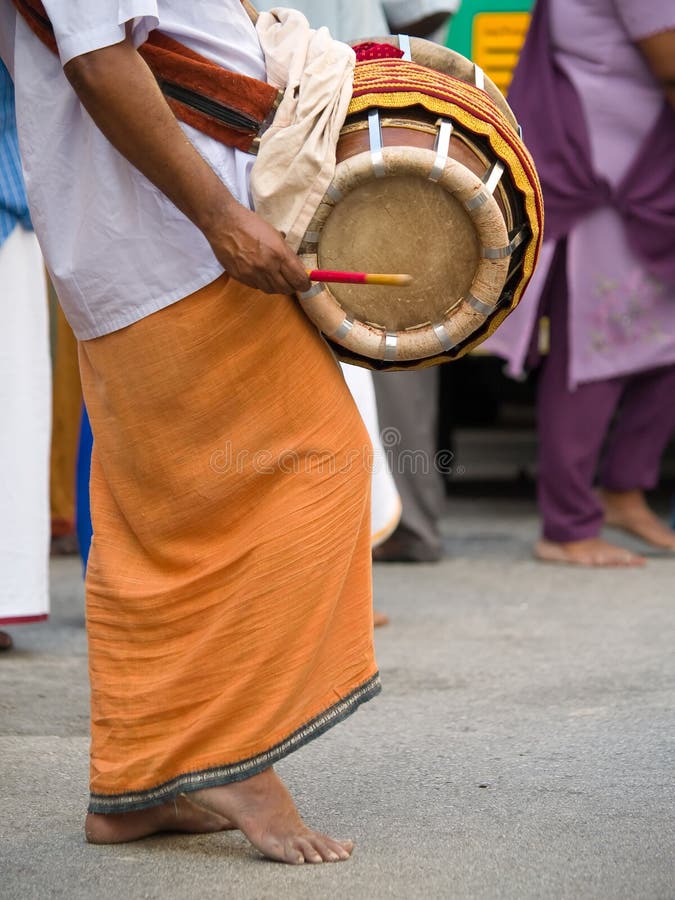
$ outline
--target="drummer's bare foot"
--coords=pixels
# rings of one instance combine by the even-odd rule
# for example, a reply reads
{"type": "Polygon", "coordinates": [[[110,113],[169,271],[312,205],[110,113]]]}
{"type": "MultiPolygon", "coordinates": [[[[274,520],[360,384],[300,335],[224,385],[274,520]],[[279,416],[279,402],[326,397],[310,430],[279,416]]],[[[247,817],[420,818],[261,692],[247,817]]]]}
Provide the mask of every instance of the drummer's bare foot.
{"type": "Polygon", "coordinates": [[[334,862],[348,859],[353,849],[352,841],[337,841],[308,828],[302,820],[286,787],[270,767],[261,773],[245,780],[218,787],[196,791],[191,795],[195,802],[224,816],[243,832],[255,847],[264,855],[274,860],[292,864],[334,862]]]}
{"type": "Polygon", "coordinates": [[[389,624],[389,617],[385,614],[382,613],[375,610],[373,613],[373,623],[374,627],[380,627],[389,624]]]}
{"type": "Polygon", "coordinates": [[[209,833],[230,829],[235,827],[222,816],[191,801],[184,794],[161,805],[141,810],[118,814],[87,814],[85,822],[85,835],[88,842],[96,844],[123,843],[137,840],[160,832],[209,833]]]}
{"type": "Polygon", "coordinates": [[[604,509],[606,524],[622,529],[640,538],[652,546],[661,549],[675,551],[675,532],[666,525],[648,506],[643,492],[639,490],[616,492],[602,489],[597,493],[604,509]]]}
{"type": "Polygon", "coordinates": [[[538,541],[534,548],[534,554],[540,561],[591,567],[638,567],[645,564],[644,558],[627,550],[596,537],[572,542],[555,542],[544,539],[538,541]]]}

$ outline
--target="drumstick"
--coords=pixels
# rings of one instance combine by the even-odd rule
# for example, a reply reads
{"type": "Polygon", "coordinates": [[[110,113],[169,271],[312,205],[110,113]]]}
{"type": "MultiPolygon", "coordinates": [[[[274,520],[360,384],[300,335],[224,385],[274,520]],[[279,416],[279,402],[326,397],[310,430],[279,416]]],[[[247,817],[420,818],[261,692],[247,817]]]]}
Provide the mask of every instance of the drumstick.
{"type": "Polygon", "coordinates": [[[407,286],[413,281],[412,276],[408,274],[370,273],[327,270],[307,270],[310,279],[314,281],[340,283],[367,284],[407,286]]]}

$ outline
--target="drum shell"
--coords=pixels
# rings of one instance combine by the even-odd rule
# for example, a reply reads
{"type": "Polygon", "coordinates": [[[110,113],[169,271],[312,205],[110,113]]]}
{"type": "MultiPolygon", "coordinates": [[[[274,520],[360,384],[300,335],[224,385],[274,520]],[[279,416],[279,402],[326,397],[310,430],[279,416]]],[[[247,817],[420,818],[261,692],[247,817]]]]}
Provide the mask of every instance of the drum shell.
{"type": "MultiPolygon", "coordinates": [[[[438,119],[424,115],[421,109],[416,116],[383,117],[381,124],[382,144],[386,147],[417,147],[429,150],[435,150],[438,133],[438,119]]],[[[482,177],[489,165],[489,161],[479,149],[474,138],[454,128],[450,142],[448,156],[460,162],[478,177],[482,177]]],[[[336,151],[336,160],[338,164],[362,152],[368,152],[370,148],[367,121],[353,117],[348,117],[341,132],[336,151]]],[[[512,194],[508,196],[504,185],[499,184],[495,193],[495,198],[509,229],[513,228],[516,218],[522,220],[522,212],[517,215],[518,198],[512,194]]]]}
{"type": "MultiPolygon", "coordinates": [[[[457,296],[440,299],[440,306],[420,306],[418,321],[388,322],[382,311],[387,305],[384,288],[371,289],[374,312],[362,308],[365,289],[339,285],[325,285],[317,298],[317,287],[302,305],[322,330],[341,359],[381,370],[415,368],[455,359],[488,334],[494,323],[506,314],[515,295],[522,292],[523,237],[530,225],[522,194],[507,177],[497,178],[491,187],[489,200],[499,212],[504,234],[502,242],[487,244],[490,253],[509,243],[513,235],[519,236],[505,260],[494,260],[489,264],[502,272],[500,287],[495,297],[493,273],[490,277],[493,289],[483,298],[472,295],[472,287],[486,284],[482,275],[477,281],[467,277],[457,290],[457,296]],[[358,330],[361,343],[354,341],[358,330]]],[[[400,254],[394,249],[384,268],[374,268],[368,255],[357,265],[346,265],[345,256],[326,246],[329,238],[361,230],[358,210],[330,235],[332,216],[340,218],[333,208],[352,201],[355,187],[367,196],[377,187],[375,178],[370,185],[364,161],[374,157],[368,116],[372,109],[347,116],[336,150],[337,174],[350,165],[361,170],[361,180],[341,177],[348,189],[336,203],[328,194],[299,251],[309,268],[353,268],[372,271],[408,271],[397,264],[400,254]]],[[[429,165],[419,163],[424,158],[415,152],[423,151],[432,162],[439,144],[439,129],[445,118],[414,104],[404,109],[379,108],[379,147],[390,162],[395,155],[401,168],[387,171],[390,186],[403,179],[413,179],[410,195],[429,193],[429,165]],[[409,153],[415,160],[416,171],[410,175],[400,154],[409,153]]],[[[476,181],[476,193],[484,186],[495,163],[499,162],[487,139],[453,121],[451,137],[446,150],[447,165],[463,170],[476,181]]],[[[474,76],[475,66],[460,55],[413,38],[410,44],[427,61],[443,62],[437,69],[467,79],[474,76]]],[[[495,86],[486,79],[484,88],[500,109],[505,128],[516,134],[516,120],[495,86]]],[[[372,227],[363,229],[373,243],[383,240],[385,228],[379,232],[372,227]]],[[[433,244],[434,229],[426,243],[414,227],[413,236],[419,245],[433,244]]],[[[399,223],[405,223],[407,203],[402,203],[399,223]]],[[[415,285],[421,284],[425,273],[417,273],[415,285]]],[[[473,264],[484,267],[484,260],[479,258],[473,264]]],[[[425,196],[416,207],[425,206],[425,196]]],[[[397,38],[385,38],[394,44],[397,38]]]]}

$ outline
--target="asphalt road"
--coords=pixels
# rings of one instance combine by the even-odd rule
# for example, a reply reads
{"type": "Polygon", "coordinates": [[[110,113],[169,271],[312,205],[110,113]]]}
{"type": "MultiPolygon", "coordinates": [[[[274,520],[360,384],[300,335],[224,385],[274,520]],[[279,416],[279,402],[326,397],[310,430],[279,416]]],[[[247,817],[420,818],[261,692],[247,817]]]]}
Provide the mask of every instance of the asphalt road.
{"type": "Polygon", "coordinates": [[[314,825],[354,839],[358,847],[348,864],[293,868],[263,861],[238,833],[193,837],[162,837],[115,847],[88,847],[81,836],[87,779],[87,690],[82,588],[77,561],[59,558],[53,562],[53,614],[49,623],[14,629],[17,650],[0,658],[0,896],[5,900],[153,898],[160,900],[272,900],[339,897],[348,900],[467,898],[474,900],[591,900],[674,900],[675,884],[675,559],[654,556],[643,571],[580,571],[534,563],[528,551],[538,529],[531,502],[486,497],[451,501],[443,524],[449,557],[440,564],[375,567],[376,603],[393,621],[376,635],[384,692],[350,719],[279,766],[307,819],[314,825]]]}

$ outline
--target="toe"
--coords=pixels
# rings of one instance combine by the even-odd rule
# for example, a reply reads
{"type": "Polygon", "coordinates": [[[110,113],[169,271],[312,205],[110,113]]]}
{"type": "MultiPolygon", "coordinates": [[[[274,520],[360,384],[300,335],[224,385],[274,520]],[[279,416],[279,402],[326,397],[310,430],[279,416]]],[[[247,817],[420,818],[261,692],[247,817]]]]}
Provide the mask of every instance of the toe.
{"type": "Polygon", "coordinates": [[[316,864],[324,862],[324,857],[316,845],[315,841],[308,837],[296,838],[295,846],[300,852],[306,862],[316,864]]]}
{"type": "Polygon", "coordinates": [[[278,850],[267,849],[266,855],[275,860],[289,864],[296,865],[301,865],[305,863],[305,855],[302,848],[297,841],[289,840],[284,845],[280,845],[278,850]]]}
{"type": "Polygon", "coordinates": [[[324,858],[331,862],[344,860],[348,859],[352,852],[353,848],[353,842],[349,841],[342,842],[334,840],[326,835],[319,835],[325,854],[324,858]]]}
{"type": "Polygon", "coordinates": [[[619,555],[616,561],[619,565],[627,567],[634,567],[644,565],[645,561],[644,558],[627,551],[619,555]]]}
{"type": "Polygon", "coordinates": [[[338,845],[325,835],[315,834],[312,838],[312,844],[316,852],[320,854],[322,861],[327,862],[339,862],[343,857],[339,851],[340,849],[338,845]]]}
{"type": "Polygon", "coordinates": [[[292,838],[282,839],[278,839],[271,836],[266,839],[254,845],[268,858],[275,861],[293,865],[300,865],[305,863],[305,857],[303,852],[297,841],[292,838]]]}

